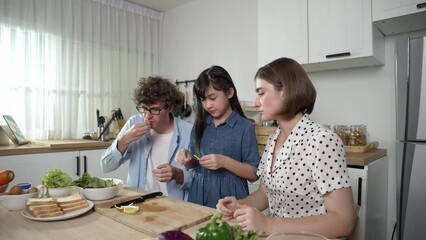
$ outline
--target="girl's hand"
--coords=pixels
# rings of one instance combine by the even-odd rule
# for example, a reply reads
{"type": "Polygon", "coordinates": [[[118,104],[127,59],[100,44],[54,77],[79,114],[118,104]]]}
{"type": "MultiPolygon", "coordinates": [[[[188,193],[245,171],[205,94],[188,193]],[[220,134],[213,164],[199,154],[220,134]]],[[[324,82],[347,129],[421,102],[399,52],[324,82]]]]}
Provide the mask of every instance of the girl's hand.
{"type": "Polygon", "coordinates": [[[200,158],[200,164],[206,168],[212,170],[216,170],[224,167],[226,159],[224,155],[218,154],[208,154],[210,155],[206,155],[200,158]]]}
{"type": "Polygon", "coordinates": [[[236,209],[234,213],[234,217],[241,227],[245,230],[265,231],[266,227],[266,221],[267,219],[265,215],[261,213],[258,209],[244,205],[239,205],[237,209],[236,209]]]}
{"type": "Polygon", "coordinates": [[[224,198],[219,200],[216,206],[217,210],[222,214],[222,220],[229,220],[233,218],[235,210],[237,209],[239,205],[237,199],[234,197],[226,197],[224,198]]]}
{"type": "Polygon", "coordinates": [[[152,171],[157,180],[161,182],[168,182],[173,179],[173,167],[169,164],[167,163],[159,165],[156,169],[152,169],[154,170],[152,171]]]}
{"type": "Polygon", "coordinates": [[[181,165],[187,168],[191,168],[195,167],[195,162],[194,164],[191,160],[191,154],[185,149],[180,149],[176,155],[175,161],[181,165]]]}

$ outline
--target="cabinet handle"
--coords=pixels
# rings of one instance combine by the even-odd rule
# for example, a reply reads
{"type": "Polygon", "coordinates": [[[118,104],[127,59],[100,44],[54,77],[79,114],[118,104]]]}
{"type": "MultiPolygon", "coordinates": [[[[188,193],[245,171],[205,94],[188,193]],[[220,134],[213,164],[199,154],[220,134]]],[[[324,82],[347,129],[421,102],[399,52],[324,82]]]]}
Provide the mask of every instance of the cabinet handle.
{"type": "Polygon", "coordinates": [[[357,202],[358,206],[361,206],[362,194],[362,178],[359,177],[358,180],[358,187],[357,202]]]}
{"type": "Polygon", "coordinates": [[[341,53],[338,53],[334,54],[326,55],[326,58],[334,58],[348,56],[352,55],[349,53],[351,52],[345,52],[341,53]]]}
{"type": "Polygon", "coordinates": [[[82,158],[84,159],[83,164],[84,162],[84,173],[88,172],[87,171],[87,157],[85,156],[82,158]]]}
{"type": "Polygon", "coordinates": [[[423,8],[426,7],[426,1],[425,3],[421,3],[416,5],[417,9],[423,8]]]}
{"type": "Polygon", "coordinates": [[[80,176],[80,157],[78,156],[76,157],[77,163],[77,170],[76,175],[79,176],[80,176]]]}

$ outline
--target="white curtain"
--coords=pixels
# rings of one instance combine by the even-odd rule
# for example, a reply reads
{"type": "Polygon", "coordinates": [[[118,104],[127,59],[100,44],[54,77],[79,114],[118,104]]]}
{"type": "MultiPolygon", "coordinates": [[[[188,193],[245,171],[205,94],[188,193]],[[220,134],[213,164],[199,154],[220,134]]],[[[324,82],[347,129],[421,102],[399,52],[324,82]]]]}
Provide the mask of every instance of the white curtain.
{"type": "Polygon", "coordinates": [[[0,115],[8,114],[13,116],[26,137],[31,140],[60,139],[70,139],[81,138],[84,132],[92,132],[97,130],[96,109],[100,110],[101,115],[109,116],[110,112],[120,107],[126,118],[135,113],[134,106],[131,96],[137,80],[141,77],[158,74],[158,69],[160,52],[162,13],[120,0],[0,0],[0,115]]]}

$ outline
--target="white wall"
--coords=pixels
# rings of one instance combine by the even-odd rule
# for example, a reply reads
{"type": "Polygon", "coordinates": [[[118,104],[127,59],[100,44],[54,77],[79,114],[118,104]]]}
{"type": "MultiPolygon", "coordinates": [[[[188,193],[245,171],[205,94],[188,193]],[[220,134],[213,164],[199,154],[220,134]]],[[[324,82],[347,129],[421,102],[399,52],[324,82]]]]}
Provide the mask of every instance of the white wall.
{"type": "MultiPolygon", "coordinates": [[[[197,0],[167,12],[164,19],[163,47],[162,58],[160,62],[160,75],[176,81],[196,79],[203,70],[213,65],[220,65],[228,71],[233,79],[237,89],[240,100],[254,98],[254,75],[257,70],[257,0],[197,0]]],[[[188,91],[192,92],[192,83],[188,87],[188,91]]],[[[180,85],[180,89],[185,90],[184,85],[180,85]]]]}
{"type": "MultiPolygon", "coordinates": [[[[163,50],[161,73],[168,78],[181,80],[195,79],[202,70],[214,64],[221,65],[229,71],[235,82],[241,100],[253,101],[255,96],[253,76],[257,70],[257,0],[197,0],[181,7],[165,13],[163,50]]],[[[386,62],[384,66],[351,69],[310,73],[310,77],[318,91],[317,103],[312,118],[317,121],[328,125],[343,124],[366,124],[371,139],[379,141],[380,147],[388,150],[389,163],[388,212],[388,239],[390,239],[393,226],[396,220],[395,179],[395,94],[394,61],[394,43],[396,38],[405,36],[426,34],[426,31],[386,37],[386,62]]]]}

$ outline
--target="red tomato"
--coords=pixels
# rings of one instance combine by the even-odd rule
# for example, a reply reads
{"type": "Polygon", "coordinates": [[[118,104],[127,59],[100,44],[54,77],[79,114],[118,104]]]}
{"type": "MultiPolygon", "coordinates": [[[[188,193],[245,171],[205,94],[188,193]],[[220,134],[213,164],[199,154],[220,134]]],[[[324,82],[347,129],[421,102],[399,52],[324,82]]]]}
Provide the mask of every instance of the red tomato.
{"type": "Polygon", "coordinates": [[[0,186],[10,183],[14,178],[15,176],[14,172],[10,170],[4,170],[0,172],[0,186]]]}

